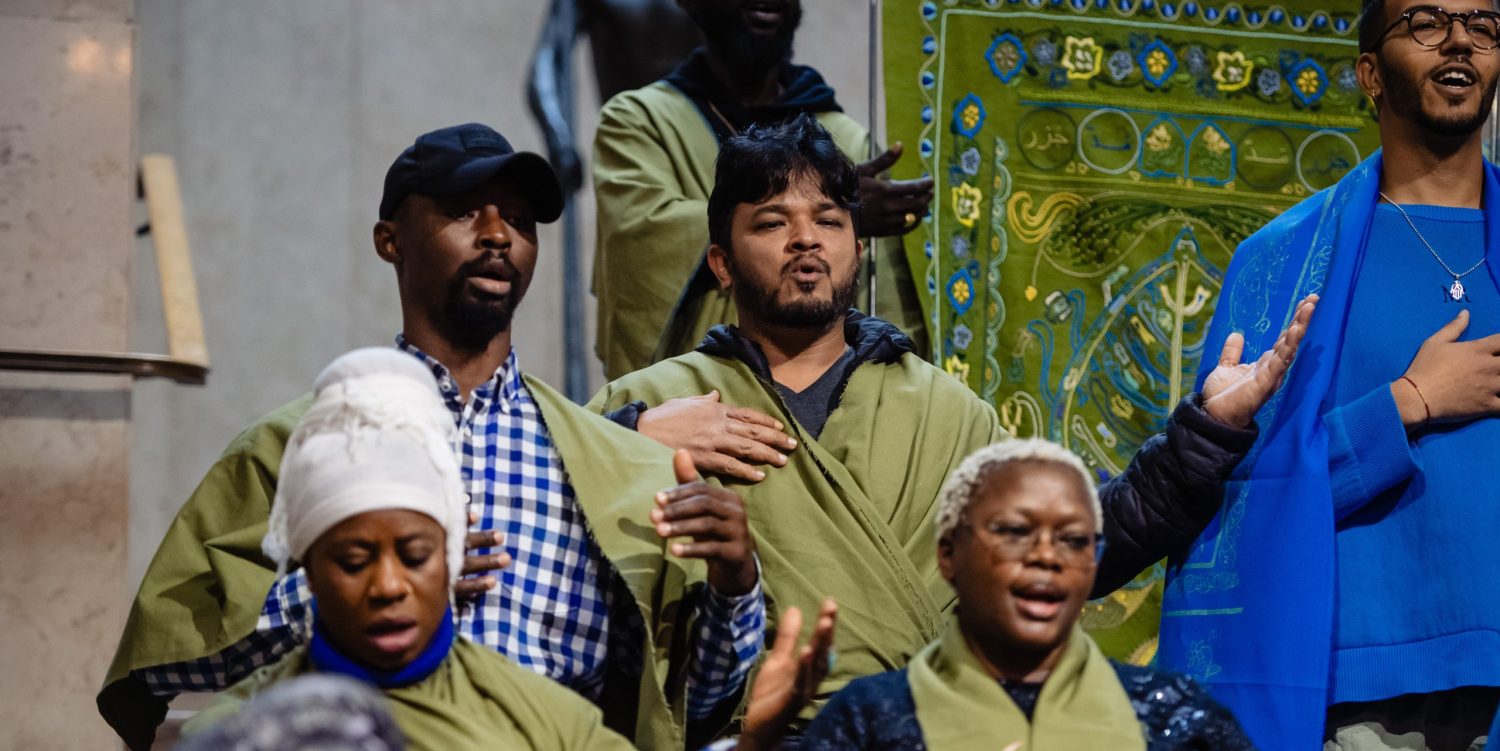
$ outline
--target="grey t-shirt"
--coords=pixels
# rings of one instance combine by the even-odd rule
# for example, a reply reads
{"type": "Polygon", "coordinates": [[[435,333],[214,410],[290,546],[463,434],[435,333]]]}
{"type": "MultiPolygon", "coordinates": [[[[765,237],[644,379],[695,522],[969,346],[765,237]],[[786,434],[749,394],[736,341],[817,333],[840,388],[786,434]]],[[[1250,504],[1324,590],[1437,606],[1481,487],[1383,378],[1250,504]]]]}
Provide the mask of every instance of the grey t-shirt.
{"type": "Polygon", "coordinates": [[[844,383],[846,372],[854,363],[854,349],[847,346],[842,355],[823,375],[801,392],[795,392],[779,383],[775,384],[777,390],[800,425],[815,438],[819,436],[840,395],[839,391],[844,383]]]}

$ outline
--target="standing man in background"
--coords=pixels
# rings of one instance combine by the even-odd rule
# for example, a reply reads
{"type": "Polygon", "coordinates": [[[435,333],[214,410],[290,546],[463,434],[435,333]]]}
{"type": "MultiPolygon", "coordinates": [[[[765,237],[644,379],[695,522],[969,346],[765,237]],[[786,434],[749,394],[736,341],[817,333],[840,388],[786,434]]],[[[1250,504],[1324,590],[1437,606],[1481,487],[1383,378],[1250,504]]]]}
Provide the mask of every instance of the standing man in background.
{"type": "MultiPolygon", "coordinates": [[[[690,351],[713,325],[734,322],[734,307],[704,263],[709,231],[705,218],[719,143],[753,124],[775,124],[801,113],[814,114],[844,152],[858,163],[873,153],[870,131],[843,113],[833,90],[814,69],[790,63],[794,36],[802,15],[801,0],[677,0],[705,35],[706,45],[662,81],[612,98],[603,108],[595,138],[593,163],[598,231],[593,287],[598,299],[598,353],[611,380],[665,358],[690,351]]],[[[878,312],[914,339],[918,352],[927,351],[921,307],[899,237],[917,226],[932,198],[931,178],[892,182],[878,177],[901,157],[899,144],[859,166],[862,232],[881,239],[874,249],[878,312]]]]}

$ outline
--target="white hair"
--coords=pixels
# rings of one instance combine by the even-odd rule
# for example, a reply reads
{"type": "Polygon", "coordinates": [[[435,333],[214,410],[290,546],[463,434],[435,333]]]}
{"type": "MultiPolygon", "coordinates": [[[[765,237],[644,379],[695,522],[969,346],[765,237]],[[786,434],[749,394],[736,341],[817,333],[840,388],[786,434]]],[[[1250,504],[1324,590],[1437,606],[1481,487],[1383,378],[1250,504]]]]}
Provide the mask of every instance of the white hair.
{"type": "Polygon", "coordinates": [[[1102,510],[1093,476],[1078,456],[1056,443],[1043,439],[1032,438],[1028,439],[1006,439],[977,450],[964,459],[946,481],[939,494],[939,504],[936,527],[937,538],[941,540],[958,526],[963,514],[978,495],[984,482],[996,472],[1010,465],[1025,462],[1040,462],[1064,467],[1075,472],[1085,488],[1095,523],[1095,533],[1101,533],[1103,528],[1102,510]]]}

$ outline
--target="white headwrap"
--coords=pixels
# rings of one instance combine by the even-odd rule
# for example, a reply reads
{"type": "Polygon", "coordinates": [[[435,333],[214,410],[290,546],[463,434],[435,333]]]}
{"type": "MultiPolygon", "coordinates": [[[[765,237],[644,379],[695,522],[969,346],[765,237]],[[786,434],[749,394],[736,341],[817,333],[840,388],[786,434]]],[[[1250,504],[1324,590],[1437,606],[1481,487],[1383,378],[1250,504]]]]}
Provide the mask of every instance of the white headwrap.
{"type": "Polygon", "coordinates": [[[313,542],[334,526],[354,516],[371,511],[397,509],[415,511],[435,519],[444,529],[450,583],[461,571],[467,527],[467,499],[453,449],[457,433],[452,415],[442,401],[434,376],[412,356],[390,348],[366,348],[347,353],[330,364],[316,380],[314,402],[297,425],[285,451],[263,551],[278,564],[278,575],[285,574],[290,560],[302,560],[313,542]]]}

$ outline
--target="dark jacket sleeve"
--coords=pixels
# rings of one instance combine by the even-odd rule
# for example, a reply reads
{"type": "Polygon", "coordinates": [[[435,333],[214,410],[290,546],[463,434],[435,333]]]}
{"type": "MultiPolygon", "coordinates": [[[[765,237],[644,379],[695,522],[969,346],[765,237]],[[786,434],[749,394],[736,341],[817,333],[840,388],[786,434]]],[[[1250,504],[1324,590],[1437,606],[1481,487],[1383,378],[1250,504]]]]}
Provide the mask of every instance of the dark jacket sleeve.
{"type": "Polygon", "coordinates": [[[1092,596],[1099,597],[1114,591],[1150,566],[1191,544],[1218,512],[1223,502],[1225,480],[1248,452],[1259,434],[1255,425],[1243,430],[1220,422],[1202,410],[1200,394],[1194,393],[1183,399],[1172,414],[1163,432],[1147,439],[1123,473],[1099,487],[1104,520],[1104,549],[1092,596]]]}
{"type": "Polygon", "coordinates": [[[645,401],[637,400],[628,403],[615,410],[603,413],[605,418],[629,430],[638,430],[638,423],[641,413],[648,409],[645,401]]]}

